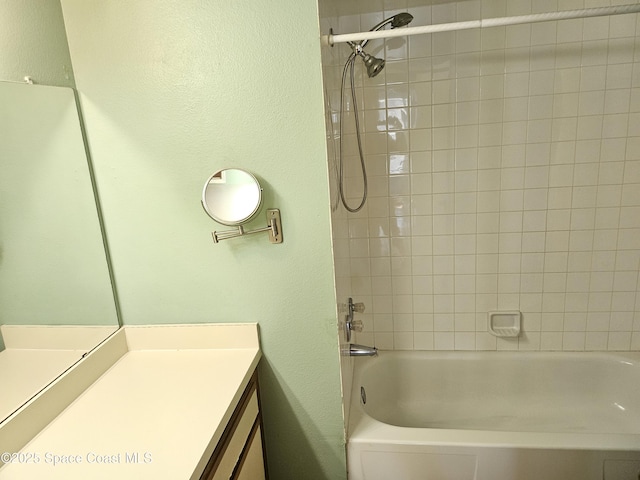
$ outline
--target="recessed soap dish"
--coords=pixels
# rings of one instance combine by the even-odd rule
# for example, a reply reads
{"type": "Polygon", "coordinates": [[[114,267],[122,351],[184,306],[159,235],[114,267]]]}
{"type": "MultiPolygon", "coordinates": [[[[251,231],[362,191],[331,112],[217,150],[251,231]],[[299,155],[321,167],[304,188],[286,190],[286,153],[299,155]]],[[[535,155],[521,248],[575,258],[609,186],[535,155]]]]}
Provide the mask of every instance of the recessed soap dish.
{"type": "Polygon", "coordinates": [[[520,334],[521,320],[521,311],[501,311],[499,312],[488,312],[488,321],[490,333],[498,337],[516,337],[520,334]]]}

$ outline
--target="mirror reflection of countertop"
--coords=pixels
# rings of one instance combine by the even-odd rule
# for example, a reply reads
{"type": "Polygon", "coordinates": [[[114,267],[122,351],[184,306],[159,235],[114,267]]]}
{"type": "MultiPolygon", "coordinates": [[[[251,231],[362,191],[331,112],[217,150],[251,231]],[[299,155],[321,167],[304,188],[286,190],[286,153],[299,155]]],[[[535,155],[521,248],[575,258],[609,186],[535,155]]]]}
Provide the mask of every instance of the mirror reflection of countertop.
{"type": "MultiPolygon", "coordinates": [[[[112,365],[34,438],[16,453],[0,468],[0,480],[59,479],[198,479],[221,436],[241,395],[256,367],[260,357],[257,324],[210,324],[204,325],[134,326],[122,328],[88,356],[118,357],[112,365]]],[[[5,432],[0,427],[0,440],[5,432]]]]}
{"type": "Polygon", "coordinates": [[[81,358],[88,352],[118,328],[114,326],[44,326],[0,325],[0,334],[6,349],[0,351],[0,383],[2,390],[0,397],[0,423],[53,380],[81,358]]]}

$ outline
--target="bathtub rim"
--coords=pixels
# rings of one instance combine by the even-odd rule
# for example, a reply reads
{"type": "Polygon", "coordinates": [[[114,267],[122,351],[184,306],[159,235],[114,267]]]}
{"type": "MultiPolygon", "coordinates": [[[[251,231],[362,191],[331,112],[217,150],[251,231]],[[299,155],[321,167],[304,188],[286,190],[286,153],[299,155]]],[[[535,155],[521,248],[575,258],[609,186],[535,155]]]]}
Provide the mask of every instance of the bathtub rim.
{"type": "Polygon", "coordinates": [[[625,360],[640,363],[640,352],[571,352],[555,351],[551,352],[489,351],[379,351],[379,357],[360,357],[355,361],[347,439],[348,444],[426,445],[435,446],[510,448],[521,448],[573,450],[626,451],[640,451],[640,434],[521,432],[455,429],[441,429],[417,427],[404,427],[387,424],[372,417],[365,412],[360,402],[359,386],[363,370],[377,360],[391,356],[436,355],[440,356],[497,355],[511,355],[531,354],[535,355],[607,357],[612,360],[625,360]]]}

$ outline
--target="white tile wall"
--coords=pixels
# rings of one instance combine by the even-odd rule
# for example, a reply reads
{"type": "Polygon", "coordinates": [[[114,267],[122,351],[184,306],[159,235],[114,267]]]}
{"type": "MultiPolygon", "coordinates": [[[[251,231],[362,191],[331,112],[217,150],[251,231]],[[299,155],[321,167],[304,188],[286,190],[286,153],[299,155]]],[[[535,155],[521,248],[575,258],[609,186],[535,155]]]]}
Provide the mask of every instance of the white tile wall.
{"type": "MultiPolygon", "coordinates": [[[[333,225],[337,294],[343,302],[350,296],[366,304],[365,327],[357,341],[384,349],[537,350],[640,350],[640,20],[636,14],[445,33],[371,41],[365,51],[387,59],[385,70],[375,79],[364,78],[359,61],[357,87],[370,196],[363,211],[350,215],[334,200],[333,225]],[[487,333],[487,311],[506,309],[523,311],[523,334],[517,339],[499,339],[487,333]]],[[[321,18],[322,33],[362,31],[398,11],[406,10],[415,16],[412,26],[472,19],[609,5],[614,1],[586,0],[470,0],[404,8],[400,2],[390,10],[321,18]]],[[[341,69],[351,49],[343,45],[323,49],[332,189],[335,193],[341,69]]],[[[362,186],[351,101],[345,94],[350,119],[345,119],[344,154],[347,196],[357,206],[362,186]]]]}

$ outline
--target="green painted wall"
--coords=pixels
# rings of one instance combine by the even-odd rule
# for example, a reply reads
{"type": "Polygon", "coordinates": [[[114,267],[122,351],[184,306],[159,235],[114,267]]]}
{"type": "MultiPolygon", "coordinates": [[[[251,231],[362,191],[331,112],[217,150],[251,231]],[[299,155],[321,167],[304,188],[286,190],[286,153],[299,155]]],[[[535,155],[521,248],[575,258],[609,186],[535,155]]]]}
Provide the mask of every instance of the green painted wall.
{"type": "Polygon", "coordinates": [[[74,79],[66,37],[60,2],[56,0],[1,0],[0,5],[0,43],[2,50],[0,57],[0,80],[5,80],[22,82],[25,76],[30,76],[37,84],[74,87],[74,79]]]}
{"type": "Polygon", "coordinates": [[[264,355],[260,372],[269,468],[272,479],[338,479],[346,477],[329,217],[329,207],[317,8],[315,0],[250,1],[218,2],[151,0],[62,0],[62,4],[76,81],[79,91],[100,194],[125,324],[200,322],[259,322],[264,355]],[[265,208],[281,208],[285,243],[272,246],[264,234],[213,244],[210,231],[221,228],[206,215],[200,205],[201,188],[211,173],[228,165],[248,169],[258,177],[265,189],[264,207],[250,227],[265,226],[265,208]]]}

